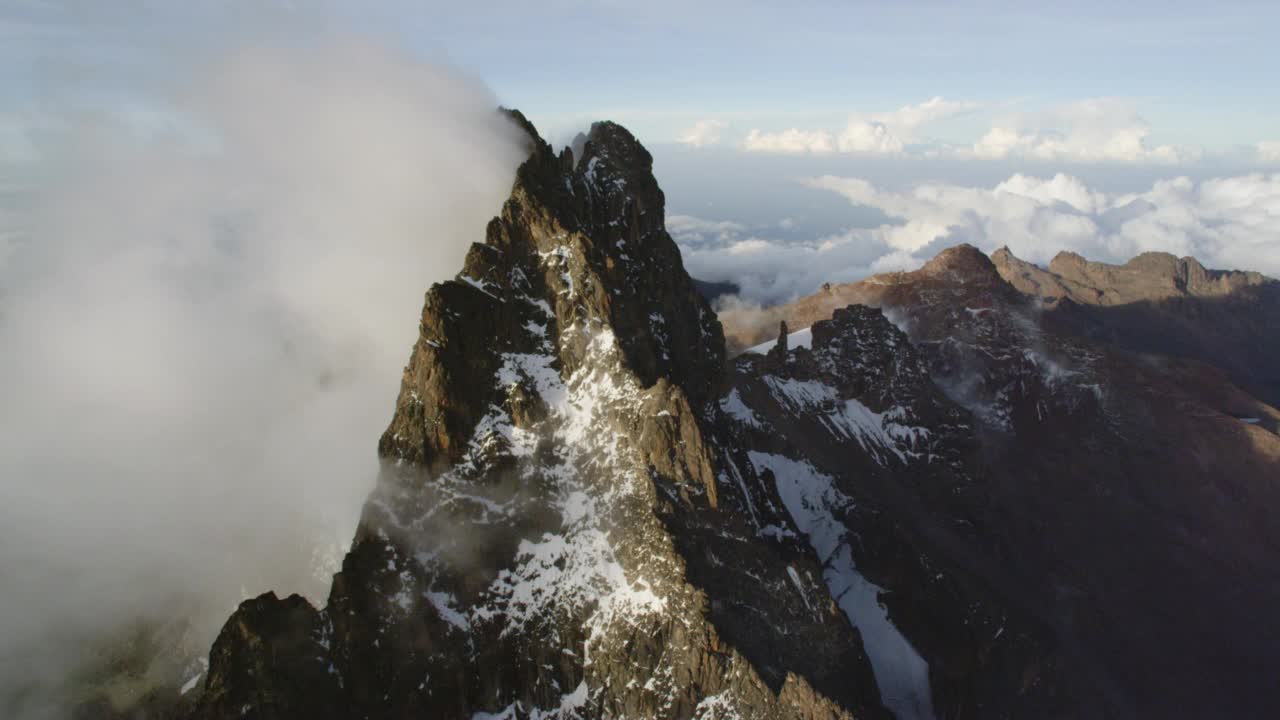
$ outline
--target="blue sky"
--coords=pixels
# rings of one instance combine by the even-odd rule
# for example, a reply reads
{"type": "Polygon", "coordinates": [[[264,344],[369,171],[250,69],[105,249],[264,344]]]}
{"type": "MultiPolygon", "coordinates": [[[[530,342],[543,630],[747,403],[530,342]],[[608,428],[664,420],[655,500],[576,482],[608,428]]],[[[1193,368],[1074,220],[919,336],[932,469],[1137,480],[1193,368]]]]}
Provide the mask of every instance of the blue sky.
{"type": "Polygon", "coordinates": [[[1258,141],[1280,124],[1280,96],[1274,92],[1273,70],[1280,62],[1271,30],[1278,26],[1280,7],[1273,3],[869,3],[807,2],[805,3],[535,3],[427,16],[401,30],[422,49],[442,48],[451,58],[485,78],[501,97],[553,122],[603,114],[623,118],[655,140],[669,139],[682,125],[704,117],[722,117],[735,125],[773,128],[834,120],[854,111],[887,111],[939,96],[1000,107],[1033,108],[1097,97],[1130,98],[1153,125],[1153,140],[1218,148],[1258,141]]]}
{"type": "Polygon", "coordinates": [[[250,45],[321,53],[327,39],[359,37],[430,67],[447,66],[492,93],[493,101],[522,109],[553,142],[565,143],[594,119],[621,121],[651,148],[690,266],[700,274],[757,288],[756,300],[775,301],[810,290],[817,277],[754,277],[740,261],[764,243],[801,265],[807,249],[840,245],[844,260],[823,256],[841,279],[916,265],[939,245],[966,239],[988,250],[1003,244],[1037,262],[1062,249],[1086,250],[1099,259],[1120,261],[1145,249],[1199,255],[1208,262],[1280,273],[1280,211],[1280,93],[1275,92],[1280,4],[1272,2],[964,2],[575,2],[241,2],[70,2],[9,0],[0,15],[0,181],[42,173],[67,118],[86,113],[108,114],[145,134],[161,134],[177,122],[165,102],[198,83],[204,66],[250,45]],[[1098,218],[1138,197],[1156,209],[1127,228],[1103,227],[1098,218]],[[1011,227],[1013,187],[1025,190],[1053,222],[1028,211],[1011,227]],[[894,192],[947,197],[948,206],[908,202],[894,192]],[[1073,219],[1053,216],[1064,207],[1087,219],[1093,230],[1076,233],[1073,219]],[[721,222],[716,248],[690,229],[721,222]],[[817,179],[826,176],[869,183],[872,193],[817,179]],[[1179,177],[1193,184],[1187,192],[1169,190],[1179,177]],[[1226,187],[1237,194],[1227,200],[1207,189],[1226,187]],[[1203,184],[1232,177],[1246,180],[1220,186],[1203,184]],[[897,226],[917,227],[916,235],[888,231],[897,226]]]}
{"type": "MultiPolygon", "coordinates": [[[[983,104],[982,115],[1036,111],[1091,98],[1120,98],[1151,125],[1150,141],[1222,150],[1272,139],[1280,127],[1280,99],[1272,76],[1280,58],[1272,32],[1280,23],[1280,4],[1260,2],[958,3],[934,2],[604,2],[352,3],[330,2],[252,3],[58,2],[10,0],[0,12],[3,64],[1,94],[9,106],[38,96],[53,85],[93,76],[100,92],[166,74],[168,58],[238,38],[356,32],[387,38],[426,57],[445,58],[485,81],[502,101],[523,108],[551,131],[568,131],[586,119],[606,116],[625,122],[650,142],[670,141],[699,119],[720,119],[736,132],[833,125],[852,112],[885,112],[939,97],[983,104]]],[[[970,118],[932,128],[941,137],[964,139],[981,120],[970,118]]]]}

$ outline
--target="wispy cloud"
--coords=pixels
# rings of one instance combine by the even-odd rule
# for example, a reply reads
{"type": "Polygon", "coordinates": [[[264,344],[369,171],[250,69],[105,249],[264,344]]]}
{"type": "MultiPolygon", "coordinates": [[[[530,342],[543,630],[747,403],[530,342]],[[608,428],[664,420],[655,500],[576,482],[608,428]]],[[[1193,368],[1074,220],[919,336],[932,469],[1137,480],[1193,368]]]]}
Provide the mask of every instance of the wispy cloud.
{"type": "Polygon", "coordinates": [[[807,131],[792,128],[783,131],[770,133],[754,129],[750,130],[743,144],[743,148],[750,152],[789,153],[794,154],[803,153],[824,154],[833,152],[837,145],[831,133],[823,130],[807,131]]]}
{"type": "Polygon", "coordinates": [[[858,153],[891,154],[902,153],[910,145],[921,141],[920,130],[927,125],[970,112],[978,107],[977,103],[950,101],[938,96],[919,104],[905,106],[895,111],[851,114],[844,128],[834,131],[822,129],[808,130],[792,128],[778,132],[764,132],[757,129],[751,130],[743,146],[746,151],[788,153],[858,153]]]}
{"type": "Polygon", "coordinates": [[[1152,145],[1149,140],[1151,127],[1137,112],[1132,103],[1120,99],[1100,98],[1068,104],[1046,112],[1007,119],[994,126],[972,146],[972,154],[979,158],[1001,159],[1013,157],[1080,163],[1096,163],[1103,162],[1173,164],[1197,160],[1203,154],[1199,149],[1169,145],[1152,145]]]}
{"type": "Polygon", "coordinates": [[[312,47],[233,47],[170,95],[152,99],[160,114],[105,113],[75,118],[43,161],[46,170],[29,197],[0,216],[14,243],[0,272],[0,573],[6,589],[0,616],[0,692],[60,682],[97,634],[119,622],[173,612],[179,599],[197,597],[207,606],[196,633],[206,642],[242,593],[307,591],[319,587],[313,553],[322,543],[346,543],[378,467],[373,447],[390,414],[426,286],[451,275],[505,197],[523,150],[518,131],[497,114],[495,98],[473,81],[374,44],[336,42],[312,47]],[[170,131],[150,121],[163,115],[176,118],[170,131]]]}
{"type": "Polygon", "coordinates": [[[678,139],[680,143],[694,147],[701,147],[715,145],[720,142],[722,131],[728,126],[725,121],[710,119],[697,121],[694,125],[682,132],[678,139]]]}
{"type": "Polygon", "coordinates": [[[1068,163],[1178,164],[1197,161],[1204,155],[1200,148],[1151,143],[1152,128],[1138,113],[1133,103],[1122,99],[1099,98],[1064,104],[1041,112],[1008,114],[989,121],[988,129],[970,144],[945,143],[929,136],[927,128],[984,110],[981,104],[937,98],[889,112],[851,114],[844,128],[833,130],[792,128],[778,132],[750,131],[742,147],[748,152],[901,155],[999,160],[1019,159],[1068,163]]]}
{"type": "Polygon", "coordinates": [[[1280,141],[1261,141],[1256,146],[1257,159],[1261,162],[1268,164],[1280,164],[1280,141]]]}

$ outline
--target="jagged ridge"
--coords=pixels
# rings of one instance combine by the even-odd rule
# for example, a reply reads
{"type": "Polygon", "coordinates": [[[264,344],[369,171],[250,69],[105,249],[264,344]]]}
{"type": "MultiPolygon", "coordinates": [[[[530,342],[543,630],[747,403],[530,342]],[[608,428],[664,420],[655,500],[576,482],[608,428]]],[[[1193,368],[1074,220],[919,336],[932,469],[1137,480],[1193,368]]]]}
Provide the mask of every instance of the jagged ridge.
{"type": "Polygon", "coordinates": [[[760,537],[745,516],[725,508],[748,503],[722,482],[727,461],[714,439],[725,350],[719,324],[684,272],[677,249],[663,228],[663,198],[651,174],[651,157],[624,129],[609,123],[594,124],[577,159],[568,148],[557,157],[518,113],[512,116],[530,133],[530,157],[519,169],[510,199],[468,256],[459,279],[432,287],[393,419],[378,447],[388,466],[365,511],[359,532],[322,611],[265,596],[243,606],[219,637],[197,715],[214,718],[235,712],[268,717],[398,716],[426,712],[445,718],[486,712],[515,717],[839,717],[884,715],[858,634],[830,600],[813,553],[792,528],[779,538],[760,537]],[[270,683],[242,670],[264,666],[270,683]]]}

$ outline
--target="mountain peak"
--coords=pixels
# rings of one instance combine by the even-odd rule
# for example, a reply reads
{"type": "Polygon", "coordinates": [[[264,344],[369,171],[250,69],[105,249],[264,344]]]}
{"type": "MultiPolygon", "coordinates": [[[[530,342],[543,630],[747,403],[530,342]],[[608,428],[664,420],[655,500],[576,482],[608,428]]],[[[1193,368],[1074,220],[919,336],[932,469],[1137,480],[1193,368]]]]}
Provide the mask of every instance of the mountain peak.
{"type": "MultiPolygon", "coordinates": [[[[610,329],[628,365],[647,387],[663,377],[684,391],[697,408],[710,401],[724,352],[720,324],[683,269],[679,251],[664,228],[664,198],[653,175],[651,155],[623,128],[613,123],[596,123],[586,138],[578,162],[567,164],[571,150],[556,158],[550,146],[534,135],[529,158],[518,168],[512,194],[487,229],[485,243],[473,245],[457,278],[428,290],[417,343],[405,373],[396,414],[378,447],[383,456],[430,464],[458,462],[468,438],[494,401],[491,378],[510,356],[551,351],[559,373],[571,373],[582,366],[591,348],[592,329],[610,329]]],[[[532,134],[534,126],[513,110],[511,116],[532,134]]]]}
{"type": "Polygon", "coordinates": [[[724,342],[719,323],[689,277],[663,222],[663,197],[652,174],[652,157],[624,128],[597,122],[579,144],[558,154],[536,137],[500,214],[487,225],[484,243],[473,245],[458,277],[430,288],[392,419],[378,446],[385,465],[325,608],[312,612],[268,599],[243,606],[224,628],[199,710],[200,718],[265,713],[309,694],[327,699],[319,717],[379,716],[502,717],[700,717],[740,711],[781,718],[886,717],[862,642],[845,614],[829,601],[821,564],[778,498],[721,432],[719,396],[725,379],[724,342]],[[731,592],[733,603],[707,602],[731,592]]]}
{"type": "MultiPolygon", "coordinates": [[[[726,363],[722,328],[688,275],[664,224],[664,200],[647,151],[621,126],[600,122],[558,154],[513,110],[532,140],[509,197],[454,279],[430,288],[391,423],[379,442],[382,471],[324,607],[268,594],[241,604],[215,643],[193,717],[297,717],[586,718],[610,717],[822,719],[972,717],[1168,715],[1190,699],[1222,704],[1222,694],[1265,707],[1277,638],[1257,620],[1280,602],[1273,588],[1242,594],[1233,590],[1273,573],[1280,528],[1274,517],[1279,414],[1193,364],[1138,359],[1052,325],[1055,316],[1008,284],[1048,277],[1067,293],[1086,286],[1016,259],[1006,248],[988,258],[969,244],[947,249],[918,270],[833,287],[772,312],[779,340],[726,363]],[[1190,641],[1214,666],[1180,650],[1190,641]]],[[[1085,279],[1146,283],[1170,267],[1161,257],[1102,267],[1066,255],[1060,262],[1085,279]]],[[[1176,261],[1174,276],[1197,288],[1198,265],[1176,261]]]]}
{"type": "Polygon", "coordinates": [[[991,259],[979,249],[969,244],[961,244],[943,250],[921,268],[921,273],[928,275],[935,275],[950,273],[969,278],[992,280],[998,280],[998,273],[991,259]]]}

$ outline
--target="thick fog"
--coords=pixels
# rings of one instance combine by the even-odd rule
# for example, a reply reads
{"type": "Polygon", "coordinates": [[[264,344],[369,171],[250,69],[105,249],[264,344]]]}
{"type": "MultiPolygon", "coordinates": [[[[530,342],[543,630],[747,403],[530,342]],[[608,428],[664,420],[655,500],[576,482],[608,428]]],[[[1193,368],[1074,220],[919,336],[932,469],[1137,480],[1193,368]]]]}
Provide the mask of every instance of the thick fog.
{"type": "Polygon", "coordinates": [[[38,176],[6,202],[0,269],[0,699],[0,715],[34,714],[68,669],[92,658],[90,639],[139,619],[198,613],[195,642],[207,642],[240,598],[264,592],[323,594],[377,471],[376,442],[389,419],[427,286],[456,273],[469,243],[483,240],[485,222],[501,208],[522,153],[517,129],[496,112],[497,100],[475,81],[372,43],[327,42],[229,47],[183,73],[165,94],[112,112],[78,111],[57,116],[56,143],[43,147],[38,176]]]}

